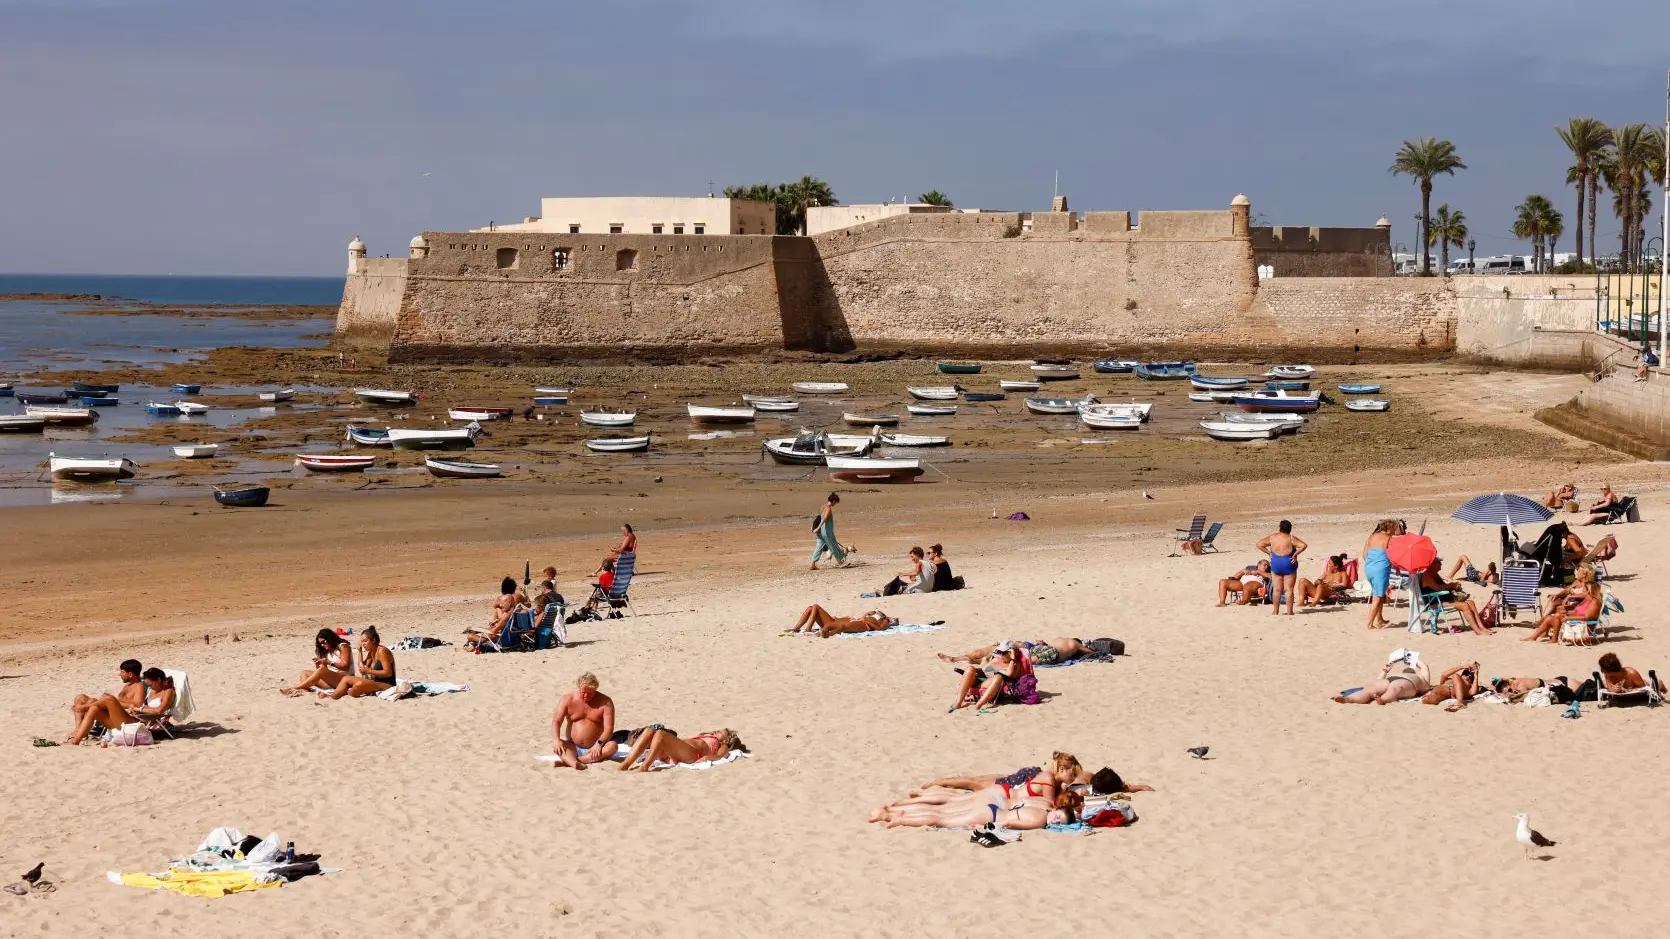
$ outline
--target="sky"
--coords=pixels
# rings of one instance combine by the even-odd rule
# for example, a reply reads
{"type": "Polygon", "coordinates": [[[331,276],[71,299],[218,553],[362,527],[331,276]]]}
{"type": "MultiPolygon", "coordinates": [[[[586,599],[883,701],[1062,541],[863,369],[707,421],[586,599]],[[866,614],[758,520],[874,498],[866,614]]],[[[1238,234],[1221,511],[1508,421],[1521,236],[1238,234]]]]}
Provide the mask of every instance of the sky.
{"type": "MultiPolygon", "coordinates": [[[[1571,251],[1576,192],[1563,183],[1569,155],[1552,130],[1573,116],[1655,124],[1664,121],[1670,6],[1661,0],[1613,0],[1600,21],[1555,0],[1401,0],[953,0],[470,0],[0,0],[0,271],[45,273],[336,274],[346,266],[345,244],[359,234],[374,254],[401,254],[416,231],[464,229],[538,214],[542,195],[701,195],[713,187],[821,176],[844,203],[910,198],[937,187],[965,207],[1047,210],[1056,173],[1073,210],[1219,208],[1244,191],[1262,224],[1364,227],[1390,217],[1394,242],[1412,244],[1419,188],[1387,171],[1401,141],[1430,135],[1453,140],[1469,169],[1437,181],[1434,199],[1465,211],[1482,255],[1529,251],[1509,236],[1514,208],[1528,193],[1546,194],[1568,218],[1559,250],[1571,251]]],[[[1618,242],[1607,193],[1597,220],[1603,252],[1618,242]]]]}

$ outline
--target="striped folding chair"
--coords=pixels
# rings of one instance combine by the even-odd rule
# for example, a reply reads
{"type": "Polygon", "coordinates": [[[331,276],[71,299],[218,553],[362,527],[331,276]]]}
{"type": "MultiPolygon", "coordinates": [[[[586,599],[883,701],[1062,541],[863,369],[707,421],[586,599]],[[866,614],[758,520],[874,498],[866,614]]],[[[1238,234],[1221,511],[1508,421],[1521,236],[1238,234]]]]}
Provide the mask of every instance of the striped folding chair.
{"type": "Polygon", "coordinates": [[[1205,513],[1198,513],[1193,516],[1189,529],[1176,529],[1173,551],[1167,556],[1174,557],[1182,556],[1181,547],[1192,542],[1202,542],[1207,517],[1205,513]]]}
{"type": "Polygon", "coordinates": [[[1538,594],[1542,576],[1542,565],[1539,561],[1526,559],[1510,559],[1504,561],[1501,571],[1501,583],[1497,590],[1500,597],[1503,617],[1515,618],[1520,610],[1530,610],[1535,616],[1539,610],[1538,594]]]}

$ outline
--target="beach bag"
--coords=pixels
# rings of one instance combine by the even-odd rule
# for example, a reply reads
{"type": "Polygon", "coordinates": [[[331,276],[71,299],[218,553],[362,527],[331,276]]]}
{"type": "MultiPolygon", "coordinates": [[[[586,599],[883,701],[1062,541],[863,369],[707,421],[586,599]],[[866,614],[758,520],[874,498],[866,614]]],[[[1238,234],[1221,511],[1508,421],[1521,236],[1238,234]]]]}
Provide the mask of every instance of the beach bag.
{"type": "Polygon", "coordinates": [[[1595,702],[1598,698],[1596,681],[1591,677],[1578,686],[1572,699],[1581,702],[1595,702]]]}
{"type": "Polygon", "coordinates": [[[122,746],[127,747],[151,745],[155,743],[151,730],[142,723],[131,723],[123,725],[120,729],[107,731],[101,741],[108,746],[122,746]]]}
{"type": "Polygon", "coordinates": [[[810,528],[811,532],[816,533],[820,531],[822,520],[822,514],[812,517],[810,528]]]}
{"type": "Polygon", "coordinates": [[[1011,683],[1004,694],[1015,703],[1026,705],[1035,705],[1040,703],[1035,675],[1029,673],[1021,676],[1011,683]]]}
{"type": "Polygon", "coordinates": [[[1496,627],[1499,621],[1500,603],[1500,594],[1494,594],[1479,613],[1479,618],[1483,628],[1492,629],[1496,627]]]}
{"type": "Polygon", "coordinates": [[[1577,699],[1576,695],[1572,688],[1562,683],[1556,683],[1545,686],[1549,692],[1550,697],[1555,704],[1566,705],[1577,699]]]}
{"type": "Polygon", "coordinates": [[[1095,656],[1102,657],[1117,656],[1125,654],[1125,644],[1120,640],[1108,638],[1096,638],[1083,643],[1095,656]]]}
{"type": "Polygon", "coordinates": [[[960,574],[951,578],[949,589],[954,590],[960,590],[965,589],[965,580],[960,574]]]}

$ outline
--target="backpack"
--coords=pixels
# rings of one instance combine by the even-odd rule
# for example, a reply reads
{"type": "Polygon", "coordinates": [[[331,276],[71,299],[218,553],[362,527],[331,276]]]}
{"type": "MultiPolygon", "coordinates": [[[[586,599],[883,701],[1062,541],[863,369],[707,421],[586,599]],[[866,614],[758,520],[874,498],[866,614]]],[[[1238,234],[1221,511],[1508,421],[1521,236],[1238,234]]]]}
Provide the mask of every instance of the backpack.
{"type": "Polygon", "coordinates": [[[1125,644],[1120,640],[1108,638],[1098,638],[1082,643],[1089,649],[1093,655],[1100,657],[1107,657],[1125,655],[1125,644]]]}

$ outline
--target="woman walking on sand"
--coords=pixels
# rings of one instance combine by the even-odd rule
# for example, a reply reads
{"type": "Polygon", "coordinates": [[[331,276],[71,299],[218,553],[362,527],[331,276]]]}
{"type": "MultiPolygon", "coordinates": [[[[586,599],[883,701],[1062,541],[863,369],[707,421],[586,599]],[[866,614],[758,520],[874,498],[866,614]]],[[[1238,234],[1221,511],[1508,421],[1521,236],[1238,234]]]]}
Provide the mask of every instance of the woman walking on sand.
{"type": "Polygon", "coordinates": [[[811,560],[811,570],[817,570],[819,561],[826,552],[832,556],[839,566],[846,566],[849,548],[844,548],[837,540],[835,522],[835,508],[840,501],[839,494],[831,492],[811,528],[817,537],[811,560]]]}
{"type": "Polygon", "coordinates": [[[1280,607],[1284,594],[1287,608],[1287,615],[1293,615],[1297,590],[1296,585],[1299,557],[1309,546],[1301,539],[1292,535],[1292,522],[1284,519],[1279,523],[1278,531],[1267,536],[1255,546],[1268,555],[1272,584],[1272,615],[1280,614],[1280,607]]]}

